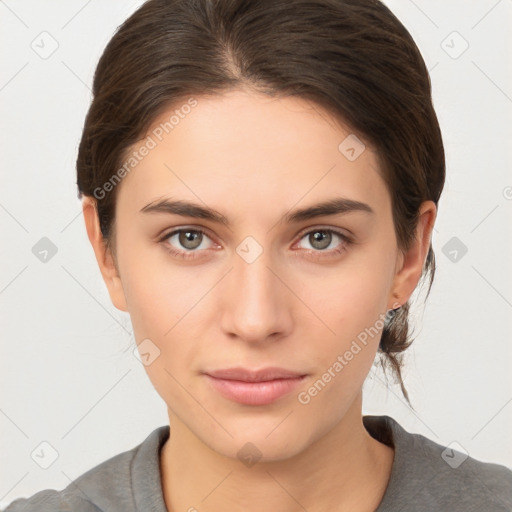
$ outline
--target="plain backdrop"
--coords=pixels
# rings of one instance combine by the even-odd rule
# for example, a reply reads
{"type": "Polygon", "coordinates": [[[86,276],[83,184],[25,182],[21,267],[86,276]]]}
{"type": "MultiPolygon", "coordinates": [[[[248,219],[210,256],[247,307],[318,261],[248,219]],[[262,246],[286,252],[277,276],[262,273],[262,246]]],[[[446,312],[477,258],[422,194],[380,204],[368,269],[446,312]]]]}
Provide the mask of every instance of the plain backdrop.
{"type": "MultiPolygon", "coordinates": [[[[75,159],[83,122],[90,101],[93,72],[101,52],[117,27],[142,3],[134,0],[70,0],[66,1],[6,0],[0,3],[0,120],[1,124],[0,257],[1,356],[0,361],[0,507],[45,488],[61,489],[93,466],[142,442],[153,429],[168,422],[166,409],[132,350],[135,345],[128,315],[115,309],[110,302],[85,231],[80,202],[76,194],[75,159]],[[41,260],[41,250],[47,250],[46,262],[41,260]]],[[[380,371],[373,371],[365,384],[364,414],[389,414],[408,430],[422,434],[443,445],[456,446],[478,459],[512,466],[512,374],[511,370],[512,301],[512,160],[510,147],[512,138],[512,37],[508,22],[512,17],[512,0],[491,0],[387,0],[388,5],[414,36],[430,71],[435,105],[443,134],[447,158],[447,178],[432,239],[438,265],[435,282],[425,307],[420,293],[414,311],[416,340],[406,356],[405,382],[415,409],[408,407],[398,390],[380,371]]]]}

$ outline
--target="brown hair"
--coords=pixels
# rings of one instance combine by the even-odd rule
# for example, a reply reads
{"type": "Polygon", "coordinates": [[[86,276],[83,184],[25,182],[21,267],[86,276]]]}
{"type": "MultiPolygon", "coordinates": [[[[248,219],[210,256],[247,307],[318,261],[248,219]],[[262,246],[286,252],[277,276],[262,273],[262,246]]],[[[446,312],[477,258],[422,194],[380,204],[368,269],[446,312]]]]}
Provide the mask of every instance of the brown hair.
{"type": "MultiPolygon", "coordinates": [[[[193,96],[220,94],[234,88],[244,88],[278,97],[295,96],[306,99],[324,108],[377,150],[381,164],[379,169],[392,198],[393,220],[399,248],[406,251],[415,235],[419,208],[423,201],[432,200],[437,206],[445,181],[445,159],[441,133],[432,102],[430,78],[421,54],[407,30],[385,5],[375,0],[148,0],[119,27],[99,60],[93,83],[93,100],[86,118],[77,158],[78,196],[95,196],[100,224],[105,243],[113,248],[116,193],[119,187],[105,187],[122,165],[128,148],[143,137],[156,117],[170,107],[193,96]]],[[[385,323],[379,347],[382,366],[392,368],[407,401],[408,396],[401,377],[402,352],[412,343],[408,322],[409,300],[385,323]]],[[[435,271],[434,252],[430,244],[422,275],[430,274],[429,295],[435,271]]]]}

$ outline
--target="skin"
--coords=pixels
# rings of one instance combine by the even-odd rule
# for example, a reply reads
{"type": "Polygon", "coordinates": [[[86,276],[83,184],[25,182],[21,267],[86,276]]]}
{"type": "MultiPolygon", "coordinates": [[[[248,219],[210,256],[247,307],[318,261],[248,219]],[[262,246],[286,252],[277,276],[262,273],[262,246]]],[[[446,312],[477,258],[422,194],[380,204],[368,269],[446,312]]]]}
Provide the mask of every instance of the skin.
{"type": "MultiPolygon", "coordinates": [[[[319,107],[299,98],[270,98],[254,92],[235,90],[217,97],[198,97],[198,104],[122,181],[117,192],[115,255],[103,243],[92,198],[83,198],[83,211],[87,232],[114,306],[130,314],[137,344],[148,337],[161,353],[146,369],[150,380],[167,405],[172,434],[161,450],[162,488],[169,511],[209,511],[234,510],[325,511],[375,511],[385,492],[393,461],[393,449],[372,438],[362,424],[362,386],[374,360],[380,339],[381,329],[308,404],[301,404],[296,395],[312,386],[364,330],[377,322],[388,310],[406,302],[419,282],[437,212],[433,201],[422,203],[415,241],[407,253],[399,252],[393,226],[390,194],[378,172],[379,158],[369,145],[357,159],[351,162],[337,148],[351,132],[319,107]],[[257,369],[273,365],[309,374],[299,389],[269,405],[253,406],[229,401],[210,386],[202,371],[241,366],[257,369]],[[340,196],[368,203],[375,213],[355,212],[326,216],[291,224],[279,220],[289,211],[340,196]],[[232,222],[229,228],[208,220],[163,213],[140,213],[144,205],[163,198],[186,199],[218,210],[232,222]],[[175,228],[203,228],[207,233],[192,259],[180,259],[166,250],[165,245],[186,253],[177,236],[162,242],[157,238],[175,228]],[[317,228],[338,230],[354,237],[350,246],[334,234],[328,248],[321,250],[309,234],[317,228]],[[253,237],[264,251],[250,264],[235,251],[247,236],[253,237]],[[236,455],[248,441],[261,452],[261,460],[248,468],[236,455]],[[341,255],[332,252],[342,246],[341,255]]],[[[174,107],[155,120],[154,126],[169,118],[174,107]]]]}

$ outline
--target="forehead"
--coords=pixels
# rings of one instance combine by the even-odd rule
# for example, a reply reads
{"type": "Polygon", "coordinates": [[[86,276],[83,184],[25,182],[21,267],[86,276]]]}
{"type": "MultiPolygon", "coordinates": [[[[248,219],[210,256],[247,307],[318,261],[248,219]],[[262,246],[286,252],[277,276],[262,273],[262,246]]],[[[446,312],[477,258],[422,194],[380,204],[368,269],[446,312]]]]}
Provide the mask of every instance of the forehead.
{"type": "Polygon", "coordinates": [[[177,103],[158,116],[142,140],[132,146],[130,154],[136,162],[123,179],[119,200],[138,209],[157,198],[168,195],[200,200],[220,209],[225,202],[250,205],[268,208],[277,202],[291,206],[298,201],[306,203],[319,198],[324,199],[330,193],[372,203],[378,210],[380,201],[385,203],[387,191],[378,171],[378,158],[373,149],[364,143],[345,126],[318,105],[298,97],[274,98],[261,94],[236,90],[217,96],[197,96],[194,103],[177,103]]]}

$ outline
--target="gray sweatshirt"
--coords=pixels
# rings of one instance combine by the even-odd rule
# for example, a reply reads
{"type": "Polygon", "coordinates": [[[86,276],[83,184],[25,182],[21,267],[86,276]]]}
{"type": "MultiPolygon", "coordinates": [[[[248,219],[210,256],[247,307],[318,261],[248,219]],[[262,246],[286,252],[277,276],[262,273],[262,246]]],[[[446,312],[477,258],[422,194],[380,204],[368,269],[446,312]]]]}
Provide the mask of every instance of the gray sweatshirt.
{"type": "MultiPolygon", "coordinates": [[[[512,470],[500,465],[478,461],[450,447],[440,445],[422,435],[409,433],[390,416],[363,416],[364,426],[372,436],[382,442],[394,447],[395,453],[390,480],[383,499],[376,512],[474,512],[512,512],[512,470]]],[[[169,425],[156,428],[141,444],[132,449],[121,453],[99,464],[77,478],[64,489],[59,491],[51,489],[43,490],[28,498],[18,498],[7,507],[7,512],[167,512],[163,496],[158,452],[170,435],[169,425]]],[[[230,511],[230,505],[226,502],[226,509],[230,511]]]]}

